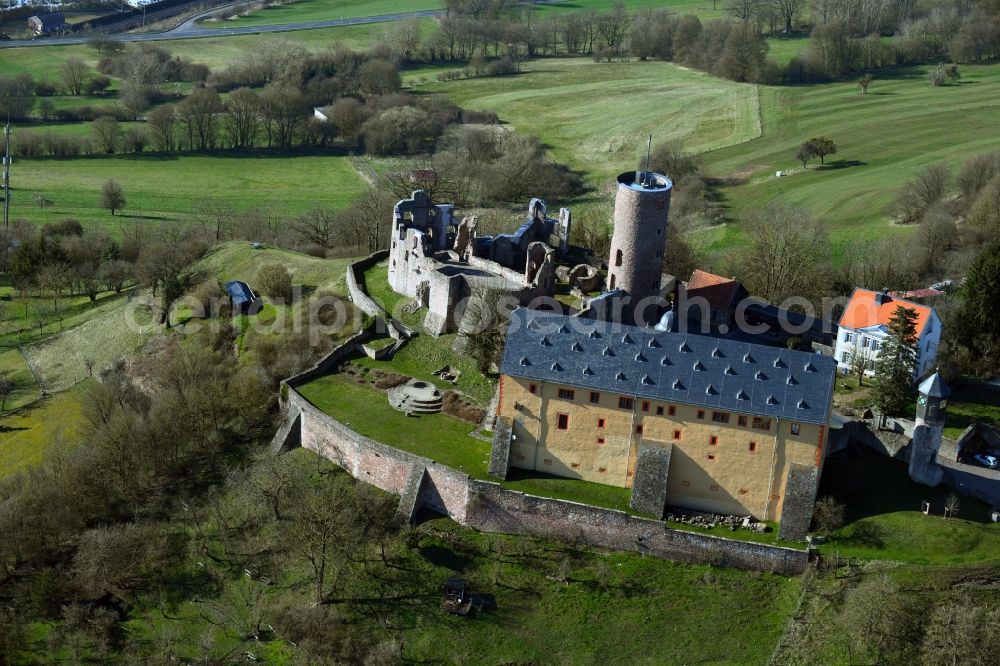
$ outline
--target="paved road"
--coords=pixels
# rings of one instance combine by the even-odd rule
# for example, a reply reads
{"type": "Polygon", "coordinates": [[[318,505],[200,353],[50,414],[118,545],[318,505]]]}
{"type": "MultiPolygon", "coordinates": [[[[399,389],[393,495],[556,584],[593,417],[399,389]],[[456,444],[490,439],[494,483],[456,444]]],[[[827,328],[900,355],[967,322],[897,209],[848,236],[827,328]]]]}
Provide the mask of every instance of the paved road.
{"type": "MultiPolygon", "coordinates": [[[[229,36],[251,34],[273,33],[397,21],[413,18],[433,17],[442,14],[444,10],[427,10],[412,12],[361,17],[311,21],[277,25],[255,26],[224,28],[203,28],[195,23],[198,19],[218,11],[224,7],[218,7],[194,16],[171,30],[159,33],[148,33],[113,35],[115,39],[124,42],[141,42],[229,36]]],[[[0,41],[0,48],[8,48],[30,46],[85,44],[92,36],[75,37],[58,37],[35,40],[10,40],[0,41]]]]}

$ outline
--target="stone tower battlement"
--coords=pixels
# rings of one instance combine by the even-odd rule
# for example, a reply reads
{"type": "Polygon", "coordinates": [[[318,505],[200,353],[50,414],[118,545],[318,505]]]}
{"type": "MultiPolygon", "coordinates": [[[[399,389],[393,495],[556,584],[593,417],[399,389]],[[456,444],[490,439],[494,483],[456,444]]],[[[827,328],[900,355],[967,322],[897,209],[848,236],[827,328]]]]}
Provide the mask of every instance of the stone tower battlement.
{"type": "Polygon", "coordinates": [[[614,215],[614,228],[608,265],[609,269],[607,287],[608,291],[621,290],[629,294],[634,305],[644,298],[659,296],[660,284],[672,186],[671,180],[663,175],[651,172],[629,171],[618,176],[614,215]]]}

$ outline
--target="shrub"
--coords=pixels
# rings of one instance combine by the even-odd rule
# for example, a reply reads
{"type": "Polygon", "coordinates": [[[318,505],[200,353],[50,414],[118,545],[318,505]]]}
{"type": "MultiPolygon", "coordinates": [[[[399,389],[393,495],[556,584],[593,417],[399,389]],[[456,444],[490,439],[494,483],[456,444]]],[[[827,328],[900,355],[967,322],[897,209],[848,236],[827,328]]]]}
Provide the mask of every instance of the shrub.
{"type": "Polygon", "coordinates": [[[90,79],[86,85],[86,92],[92,95],[105,92],[110,86],[112,82],[110,77],[103,75],[99,75],[90,79]]]}
{"type": "Polygon", "coordinates": [[[369,153],[377,155],[410,154],[419,152],[427,145],[432,130],[431,119],[427,112],[411,106],[392,107],[363,125],[365,147],[369,153]]]}
{"type": "Polygon", "coordinates": [[[292,284],[291,275],[287,268],[279,264],[272,264],[266,264],[259,269],[256,276],[256,280],[259,290],[273,300],[281,299],[287,303],[292,299],[292,284]]]}
{"type": "Polygon", "coordinates": [[[213,305],[221,301],[223,294],[222,290],[217,280],[213,279],[209,279],[199,284],[192,289],[188,295],[202,307],[202,313],[195,313],[197,316],[208,317],[213,315],[213,305]]]}

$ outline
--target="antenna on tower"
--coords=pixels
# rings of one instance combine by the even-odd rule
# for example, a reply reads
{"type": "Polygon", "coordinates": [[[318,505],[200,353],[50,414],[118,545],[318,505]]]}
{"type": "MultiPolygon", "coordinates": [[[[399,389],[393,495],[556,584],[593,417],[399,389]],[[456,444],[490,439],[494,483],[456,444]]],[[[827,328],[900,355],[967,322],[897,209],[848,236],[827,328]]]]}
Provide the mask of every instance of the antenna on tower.
{"type": "Polygon", "coordinates": [[[4,131],[5,141],[5,149],[3,159],[3,175],[2,182],[4,197],[3,222],[4,229],[8,227],[9,221],[10,190],[9,181],[10,159],[10,141],[11,131],[9,113],[4,131]]]}
{"type": "Polygon", "coordinates": [[[652,134],[650,133],[648,137],[647,149],[647,153],[644,174],[644,185],[649,186],[651,181],[649,174],[649,170],[651,147],[652,134]]]}

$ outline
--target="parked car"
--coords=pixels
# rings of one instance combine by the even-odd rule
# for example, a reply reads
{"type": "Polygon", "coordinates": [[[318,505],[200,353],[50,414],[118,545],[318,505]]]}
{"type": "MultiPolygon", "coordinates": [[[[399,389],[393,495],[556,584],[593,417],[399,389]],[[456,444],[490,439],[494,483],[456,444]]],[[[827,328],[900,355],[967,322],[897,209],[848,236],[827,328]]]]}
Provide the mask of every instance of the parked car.
{"type": "Polygon", "coordinates": [[[985,467],[992,469],[996,469],[998,465],[998,458],[994,456],[986,454],[977,454],[972,457],[974,461],[985,467]]]}

